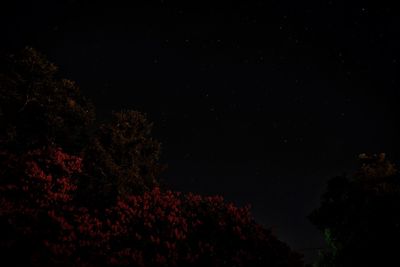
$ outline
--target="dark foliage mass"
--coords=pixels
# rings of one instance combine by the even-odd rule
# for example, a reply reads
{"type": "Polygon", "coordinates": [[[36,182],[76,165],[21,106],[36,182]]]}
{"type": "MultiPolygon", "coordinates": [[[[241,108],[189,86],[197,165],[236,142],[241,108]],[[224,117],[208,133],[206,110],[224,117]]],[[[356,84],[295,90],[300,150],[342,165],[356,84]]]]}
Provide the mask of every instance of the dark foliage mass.
{"type": "Polygon", "coordinates": [[[60,149],[48,148],[34,150],[21,154],[14,154],[1,151],[1,182],[0,186],[1,196],[1,202],[0,216],[2,241],[1,245],[2,259],[10,265],[21,266],[37,266],[55,263],[57,254],[69,255],[73,249],[67,241],[77,237],[69,236],[72,225],[68,222],[75,216],[73,208],[70,204],[73,199],[73,194],[76,189],[76,175],[81,169],[81,158],[64,154],[60,149]]]}
{"type": "Polygon", "coordinates": [[[334,178],[329,182],[327,190],[323,196],[321,206],[310,215],[311,220],[325,235],[329,248],[322,253],[317,266],[324,266],[328,267],[337,266],[400,266],[400,260],[398,256],[398,241],[400,237],[400,180],[399,174],[394,165],[386,159],[385,154],[373,155],[361,154],[360,159],[363,165],[353,176],[342,176],[334,178]]]}
{"type": "Polygon", "coordinates": [[[29,152],[19,157],[9,154],[2,153],[2,169],[10,171],[0,185],[1,197],[1,207],[0,214],[2,243],[0,249],[4,253],[1,257],[16,266],[294,266],[302,266],[301,258],[273,236],[270,232],[254,222],[248,207],[238,208],[231,204],[225,203],[221,197],[207,197],[168,191],[162,193],[158,187],[141,195],[132,195],[124,199],[119,198],[115,205],[101,211],[76,206],[73,197],[82,162],[79,157],[71,156],[56,148],[49,148],[29,152]]]}
{"type": "Polygon", "coordinates": [[[133,193],[140,194],[150,190],[158,184],[157,179],[164,166],[158,163],[160,150],[160,144],[151,137],[151,125],[143,114],[135,111],[126,111],[113,114],[112,122],[101,125],[93,135],[88,145],[84,151],[84,173],[81,180],[81,195],[89,205],[94,202],[98,204],[102,203],[106,205],[111,202],[115,201],[119,197],[125,197],[133,193]]]}
{"type": "Polygon", "coordinates": [[[248,207],[239,208],[217,196],[205,196],[160,190],[157,179],[163,167],[159,162],[160,144],[151,138],[151,125],[142,113],[131,111],[114,113],[113,120],[94,128],[94,112],[91,104],[80,95],[79,89],[73,82],[58,78],[56,74],[56,67],[33,49],[27,48],[19,55],[2,58],[0,76],[0,117],[1,121],[0,144],[0,242],[1,260],[9,266],[249,266],[293,267],[303,266],[301,257],[253,220],[248,207]]]}
{"type": "Polygon", "coordinates": [[[54,143],[66,148],[68,152],[76,153],[80,151],[88,137],[87,133],[94,118],[94,110],[92,105],[82,96],[78,87],[72,80],[57,78],[57,67],[32,48],[27,48],[15,55],[2,56],[0,63],[0,145],[20,151],[38,148],[42,146],[54,143]]]}
{"type": "Polygon", "coordinates": [[[85,162],[83,171],[79,180],[80,188],[77,193],[81,196],[81,201],[85,201],[91,205],[103,206],[111,202],[115,202],[118,196],[125,196],[130,193],[142,193],[153,188],[157,183],[156,179],[164,167],[158,163],[160,148],[160,144],[150,136],[152,124],[148,122],[145,115],[136,111],[129,111],[115,112],[111,121],[95,127],[95,115],[93,105],[82,95],[78,86],[72,81],[58,77],[57,72],[57,67],[51,63],[42,55],[32,48],[27,48],[15,55],[2,56],[0,66],[0,144],[2,148],[22,152],[46,146],[58,146],[63,148],[66,152],[81,156],[85,162]]]}

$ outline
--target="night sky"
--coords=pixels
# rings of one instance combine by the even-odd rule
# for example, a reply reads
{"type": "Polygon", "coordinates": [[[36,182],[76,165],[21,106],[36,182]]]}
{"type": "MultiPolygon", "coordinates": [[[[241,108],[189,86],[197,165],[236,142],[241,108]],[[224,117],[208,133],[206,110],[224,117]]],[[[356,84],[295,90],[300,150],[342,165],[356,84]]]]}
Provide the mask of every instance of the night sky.
{"type": "Polygon", "coordinates": [[[130,6],[112,1],[103,4],[98,1],[32,1],[32,3],[13,1],[13,6],[0,6],[1,52],[15,51],[27,45],[39,50],[60,67],[61,75],[76,81],[84,93],[96,104],[99,120],[106,120],[112,110],[133,109],[145,112],[154,124],[154,136],[162,142],[163,154],[162,161],[170,165],[162,177],[172,189],[207,194],[219,194],[240,205],[250,203],[257,221],[273,228],[278,237],[309,257],[315,253],[314,248],[323,246],[322,237],[306,217],[315,208],[329,178],[357,168],[357,155],[364,152],[386,152],[391,159],[399,160],[398,115],[399,108],[400,22],[399,9],[385,5],[383,0],[372,6],[363,1],[314,0],[310,1],[238,1],[234,4],[221,1],[188,1],[183,5],[161,0],[157,1],[125,1],[135,3],[130,6]]]}

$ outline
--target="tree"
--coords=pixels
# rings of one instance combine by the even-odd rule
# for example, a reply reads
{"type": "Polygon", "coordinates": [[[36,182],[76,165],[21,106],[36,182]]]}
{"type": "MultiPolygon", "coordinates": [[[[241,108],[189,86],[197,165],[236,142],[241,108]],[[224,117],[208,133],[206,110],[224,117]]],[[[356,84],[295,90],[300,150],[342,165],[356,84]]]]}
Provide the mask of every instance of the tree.
{"type": "Polygon", "coordinates": [[[77,174],[81,171],[81,158],[69,155],[58,148],[50,147],[48,148],[37,149],[21,154],[17,154],[1,151],[0,156],[1,161],[0,186],[0,211],[1,261],[9,266],[64,266],[69,261],[68,257],[75,253],[76,247],[73,243],[77,238],[73,228],[73,219],[76,214],[72,201],[76,187],[77,174]]]}
{"type": "Polygon", "coordinates": [[[148,122],[144,114],[134,111],[127,111],[114,113],[112,122],[105,123],[96,129],[94,121],[95,115],[93,105],[81,93],[79,88],[73,81],[59,78],[57,74],[57,67],[46,59],[42,54],[31,48],[26,48],[18,54],[1,57],[0,66],[0,147],[9,151],[23,153],[31,150],[49,146],[57,146],[69,153],[82,156],[85,163],[81,175],[79,193],[82,201],[86,201],[95,206],[103,205],[116,200],[117,196],[122,196],[132,193],[142,193],[153,188],[157,184],[156,179],[164,167],[158,163],[160,148],[160,143],[150,137],[152,124],[148,122]]]}
{"type": "Polygon", "coordinates": [[[116,201],[117,197],[125,197],[132,194],[141,194],[152,189],[158,184],[157,179],[164,166],[159,163],[160,147],[160,143],[151,137],[151,131],[152,125],[142,113],[134,111],[124,111],[122,112],[115,112],[111,121],[100,126],[98,130],[94,133],[89,144],[86,148],[83,154],[84,168],[84,174],[82,178],[81,184],[83,195],[94,201],[98,204],[102,202],[105,204],[116,201]]]}
{"type": "Polygon", "coordinates": [[[255,222],[250,213],[249,207],[239,208],[217,196],[203,196],[169,191],[163,192],[157,187],[141,195],[131,195],[124,198],[119,198],[115,205],[99,210],[78,206],[73,198],[83,161],[78,157],[69,155],[58,148],[46,148],[28,152],[21,157],[2,152],[2,174],[0,188],[0,217],[2,241],[0,245],[2,260],[7,260],[8,266],[135,266],[239,266],[303,267],[301,256],[291,251],[288,246],[273,236],[271,232],[255,222]]]}
{"type": "Polygon", "coordinates": [[[2,56],[0,64],[0,145],[5,148],[22,151],[39,148],[45,145],[55,144],[62,147],[67,151],[76,154],[80,152],[88,138],[88,130],[94,119],[94,109],[91,103],[81,95],[79,87],[71,80],[57,78],[57,67],[46,59],[43,55],[31,48],[26,48],[22,51],[14,55],[2,56]]]}
{"type": "Polygon", "coordinates": [[[162,190],[158,187],[157,177],[163,166],[158,163],[160,144],[151,137],[151,125],[143,114],[135,111],[126,111],[113,114],[113,120],[103,124],[89,135],[94,114],[90,104],[80,94],[73,82],[55,77],[56,67],[33,49],[26,48],[21,55],[8,57],[1,65],[0,84],[0,116],[1,122],[0,145],[0,250],[2,262],[7,262],[8,266],[61,266],[65,267],[132,266],[245,266],[302,267],[302,259],[268,230],[255,222],[248,208],[239,208],[217,196],[209,197],[162,190]]]}
{"type": "Polygon", "coordinates": [[[360,154],[361,168],[351,176],[339,176],[330,180],[326,192],[323,196],[321,206],[310,215],[311,220],[324,234],[329,248],[322,253],[317,266],[392,266],[399,265],[400,261],[397,256],[398,241],[400,237],[400,185],[399,174],[394,164],[387,160],[385,154],[372,155],[360,154]]]}

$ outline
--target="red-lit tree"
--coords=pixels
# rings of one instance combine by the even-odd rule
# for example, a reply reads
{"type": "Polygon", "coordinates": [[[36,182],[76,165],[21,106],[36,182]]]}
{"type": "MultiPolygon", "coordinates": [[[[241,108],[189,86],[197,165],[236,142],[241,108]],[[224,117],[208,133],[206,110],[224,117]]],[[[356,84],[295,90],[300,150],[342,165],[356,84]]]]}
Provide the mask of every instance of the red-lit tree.
{"type": "Polygon", "coordinates": [[[79,181],[79,201],[94,207],[103,207],[115,202],[118,196],[126,196],[133,193],[142,193],[151,189],[158,184],[158,176],[164,168],[159,162],[160,146],[159,142],[153,139],[151,135],[152,124],[147,120],[145,114],[135,111],[114,112],[110,122],[95,123],[95,114],[93,105],[83,96],[79,87],[76,83],[70,80],[60,78],[57,66],[48,61],[45,56],[34,49],[28,47],[12,55],[0,55],[0,148],[11,150],[15,153],[22,153],[47,146],[58,146],[68,153],[75,155],[80,155],[85,163],[79,181]]]}
{"type": "Polygon", "coordinates": [[[63,258],[56,255],[65,256],[71,255],[75,247],[70,243],[75,237],[72,224],[70,223],[74,210],[72,203],[73,193],[76,189],[74,175],[80,172],[81,166],[81,159],[67,154],[56,148],[46,148],[34,150],[18,156],[8,152],[1,152],[1,182],[0,186],[1,196],[1,205],[0,209],[2,245],[3,258],[9,258],[9,262],[18,266],[38,263],[39,267],[45,261],[50,263],[63,258]]]}
{"type": "Polygon", "coordinates": [[[250,266],[293,267],[302,266],[301,258],[252,219],[248,207],[238,208],[219,197],[207,197],[170,191],[164,192],[159,189],[157,179],[163,166],[158,163],[160,144],[151,137],[151,125],[142,113],[131,111],[115,113],[111,122],[102,124],[97,130],[91,131],[94,114],[91,104],[80,95],[79,88],[71,81],[57,78],[56,67],[33,49],[27,47],[21,54],[0,59],[0,252],[0,261],[8,266],[94,266],[250,266]]]}
{"type": "Polygon", "coordinates": [[[81,168],[80,158],[69,155],[56,148],[49,148],[30,152],[18,158],[8,153],[2,153],[3,170],[1,184],[1,222],[3,259],[8,255],[8,260],[18,266],[22,264],[26,266],[214,266],[302,266],[301,258],[273,236],[270,232],[254,222],[247,207],[239,209],[232,204],[225,203],[221,197],[207,197],[170,191],[162,192],[157,188],[142,195],[133,195],[127,198],[120,198],[116,205],[103,210],[92,210],[76,207],[73,198],[76,189],[75,178],[81,168]]]}

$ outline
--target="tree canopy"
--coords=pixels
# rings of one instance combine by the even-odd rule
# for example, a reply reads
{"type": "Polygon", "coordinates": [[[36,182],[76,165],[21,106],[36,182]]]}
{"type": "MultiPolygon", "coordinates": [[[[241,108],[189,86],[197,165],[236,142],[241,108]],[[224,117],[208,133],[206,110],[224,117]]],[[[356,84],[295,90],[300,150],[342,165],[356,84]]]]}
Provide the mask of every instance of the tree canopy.
{"type": "Polygon", "coordinates": [[[83,153],[84,168],[84,172],[81,179],[82,195],[88,200],[105,203],[109,201],[114,201],[118,197],[125,197],[133,193],[140,194],[150,190],[158,184],[157,180],[165,165],[159,164],[160,147],[160,143],[151,137],[151,130],[152,124],[149,123],[145,115],[136,111],[126,111],[122,112],[114,112],[112,120],[108,123],[102,124],[94,133],[83,153]]]}
{"type": "Polygon", "coordinates": [[[94,119],[94,107],[86,98],[82,96],[79,87],[71,80],[59,78],[57,74],[57,67],[51,63],[42,55],[34,49],[26,48],[16,55],[3,55],[0,62],[0,144],[4,147],[20,150],[34,149],[53,143],[65,148],[69,152],[76,153],[80,152],[88,138],[88,131],[94,119]]]}
{"type": "Polygon", "coordinates": [[[19,157],[11,154],[2,154],[2,169],[8,170],[8,177],[13,179],[2,179],[0,184],[1,202],[0,217],[2,242],[0,248],[2,260],[7,260],[10,266],[227,266],[257,266],[302,267],[301,255],[291,251],[287,245],[277,239],[271,232],[255,222],[251,215],[248,207],[239,208],[217,196],[204,196],[169,191],[163,192],[157,187],[140,195],[131,195],[126,198],[118,198],[116,204],[100,210],[77,205],[73,198],[82,167],[82,160],[78,157],[69,155],[57,147],[31,151],[19,157]]]}
{"type": "Polygon", "coordinates": [[[400,237],[400,180],[399,173],[394,164],[387,159],[384,153],[372,155],[361,154],[359,158],[361,163],[360,169],[352,175],[343,175],[330,180],[326,191],[322,198],[321,206],[310,215],[311,220],[324,234],[329,248],[321,254],[318,266],[394,266],[400,264],[397,254],[398,247],[397,243],[400,237]]]}
{"type": "Polygon", "coordinates": [[[80,182],[80,189],[77,193],[87,200],[91,199],[92,205],[102,205],[102,202],[115,201],[117,197],[131,193],[142,193],[153,188],[157,183],[158,177],[164,167],[159,163],[160,143],[151,137],[151,131],[152,125],[143,113],[128,110],[114,113],[111,121],[102,123],[96,128],[94,105],[83,96],[78,86],[73,81],[59,77],[56,66],[48,61],[45,57],[34,49],[28,47],[19,53],[2,57],[0,65],[0,144],[3,149],[23,152],[48,146],[58,146],[63,148],[66,152],[81,156],[85,163],[80,182]]]}
{"type": "Polygon", "coordinates": [[[59,78],[54,65],[32,48],[26,48],[21,54],[2,57],[0,73],[0,118],[1,122],[0,143],[0,258],[10,266],[62,266],[66,267],[131,266],[159,267],[164,266],[248,266],[303,267],[302,256],[294,252],[284,243],[278,240],[271,232],[255,222],[248,207],[239,208],[217,196],[206,196],[161,190],[158,185],[158,177],[164,166],[159,163],[160,143],[151,137],[152,125],[143,113],[132,111],[115,112],[111,121],[102,123],[96,128],[94,110],[91,103],[82,96],[78,86],[72,81],[59,78]]]}

